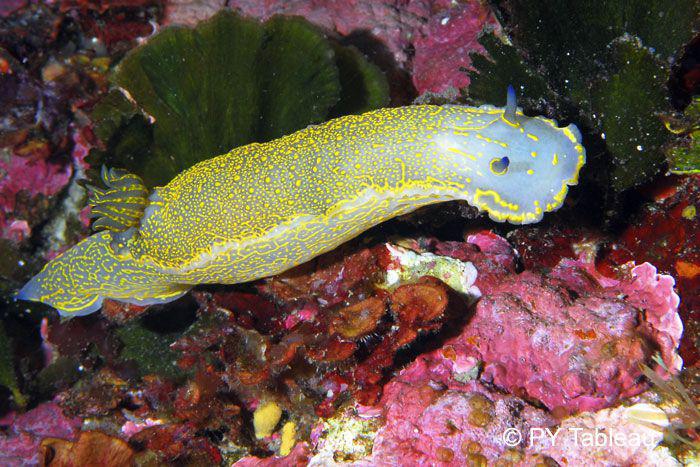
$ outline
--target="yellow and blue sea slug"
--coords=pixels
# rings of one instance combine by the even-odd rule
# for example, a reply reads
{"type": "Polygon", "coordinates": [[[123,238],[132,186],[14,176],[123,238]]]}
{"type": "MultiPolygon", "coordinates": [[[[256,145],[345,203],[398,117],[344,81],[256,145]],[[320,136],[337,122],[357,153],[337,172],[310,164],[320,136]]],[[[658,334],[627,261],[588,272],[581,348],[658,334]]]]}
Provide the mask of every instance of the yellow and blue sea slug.
{"type": "Polygon", "coordinates": [[[104,297],[138,305],[173,301],[198,284],[234,284],[277,274],[334,248],[380,222],[426,205],[451,200],[464,200],[488,213],[492,220],[523,224],[539,221],[545,212],[558,210],[586,159],[577,127],[559,127],[555,121],[541,117],[526,117],[516,105],[514,93],[510,90],[505,108],[452,105],[420,105],[376,110],[364,114],[347,116],[309,127],[273,141],[242,146],[189,168],[163,187],[157,187],[149,194],[138,177],[120,170],[102,171],[108,189],[96,190],[91,201],[98,231],[50,262],[19,291],[18,298],[51,304],[63,316],[83,315],[100,309],[104,297]]]}

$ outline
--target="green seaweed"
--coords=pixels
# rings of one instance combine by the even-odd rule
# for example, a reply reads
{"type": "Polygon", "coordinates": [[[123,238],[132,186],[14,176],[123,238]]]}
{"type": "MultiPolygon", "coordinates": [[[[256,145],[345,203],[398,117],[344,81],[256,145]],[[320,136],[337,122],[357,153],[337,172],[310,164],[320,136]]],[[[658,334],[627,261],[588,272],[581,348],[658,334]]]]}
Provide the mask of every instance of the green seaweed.
{"type": "Polygon", "coordinates": [[[59,356],[56,360],[40,370],[33,382],[35,383],[35,391],[39,394],[45,397],[49,397],[62,390],[68,389],[80,379],[82,375],[81,371],[79,370],[80,362],[75,358],[67,356],[59,356]]]}
{"type": "Polygon", "coordinates": [[[178,356],[177,352],[172,351],[169,346],[179,337],[180,333],[161,333],[151,330],[144,326],[142,322],[137,320],[126,325],[116,330],[117,335],[124,345],[119,358],[125,362],[132,362],[136,363],[140,376],[155,374],[168,378],[177,379],[183,376],[184,372],[180,370],[176,363],[178,356]]]}
{"type": "Polygon", "coordinates": [[[628,0],[566,2],[562,0],[543,0],[536,2],[509,0],[497,3],[497,11],[510,35],[510,40],[500,40],[492,33],[484,34],[480,40],[488,52],[489,58],[472,55],[475,70],[470,73],[472,83],[467,93],[471,99],[482,102],[498,102],[507,83],[522,87],[522,105],[528,112],[543,112],[561,121],[573,121],[587,133],[589,141],[596,141],[595,151],[589,151],[589,168],[596,167],[596,183],[610,187],[613,193],[620,193],[647,181],[661,170],[665,162],[663,147],[668,144],[672,136],[664,128],[660,116],[671,111],[666,85],[671,69],[671,60],[693,36],[699,5],[693,0],[666,1],[658,0],[628,0]]]}
{"type": "Polygon", "coordinates": [[[598,66],[597,62],[612,42],[624,35],[637,36],[646,47],[654,48],[659,55],[665,59],[675,54],[682,45],[693,37],[693,27],[697,17],[698,7],[694,0],[679,0],[671,3],[666,0],[581,0],[574,2],[563,0],[542,0],[535,2],[524,0],[510,0],[502,2],[502,6],[509,14],[509,23],[513,25],[513,42],[527,52],[534,66],[544,68],[560,90],[573,87],[585,87],[585,82],[591,72],[598,66]]]}
{"type": "Polygon", "coordinates": [[[12,394],[15,402],[20,408],[26,406],[26,399],[19,387],[15,372],[12,343],[10,338],[5,331],[3,323],[0,320],[0,386],[4,386],[8,388],[12,394]]]}
{"type": "Polygon", "coordinates": [[[265,23],[243,18],[229,11],[223,11],[193,28],[169,27],[128,54],[115,69],[112,82],[124,92],[109,93],[95,108],[93,114],[97,136],[104,142],[105,150],[95,152],[90,157],[109,166],[123,167],[140,175],[151,186],[165,183],[178,173],[199,161],[226,152],[232,148],[253,142],[264,142],[323,121],[330,116],[368,110],[388,103],[388,86],[382,73],[355,50],[332,43],[321,32],[300,17],[274,17],[265,23]]]}
{"type": "Polygon", "coordinates": [[[95,135],[103,141],[107,141],[123,127],[129,123],[139,112],[138,108],[134,102],[127,99],[123,93],[116,89],[112,89],[107,94],[102,97],[100,101],[93,110],[92,117],[94,124],[95,135]]]}
{"type": "Polygon", "coordinates": [[[389,102],[389,85],[382,72],[377,66],[367,60],[360,50],[353,46],[342,46],[334,43],[334,48],[341,87],[340,100],[330,111],[329,117],[335,117],[350,114],[359,114],[370,110],[387,106],[389,102]]]}
{"type": "Polygon", "coordinates": [[[667,125],[669,131],[681,137],[680,141],[669,147],[666,153],[670,172],[676,174],[682,175],[689,174],[696,174],[700,173],[700,97],[694,97],[691,103],[685,111],[682,120],[676,121],[668,120],[667,125]]]}
{"type": "Polygon", "coordinates": [[[149,311],[138,319],[130,322],[116,330],[117,336],[123,344],[119,357],[121,361],[135,363],[140,376],[155,374],[171,379],[178,380],[191,375],[189,371],[181,369],[177,364],[180,354],[170,348],[171,344],[184,336],[188,336],[192,329],[197,327],[196,311],[198,306],[194,299],[188,296],[166,305],[151,307],[149,311]]]}
{"type": "Polygon", "coordinates": [[[472,55],[472,65],[479,73],[471,73],[471,80],[467,95],[477,99],[481,103],[504,104],[505,90],[511,85],[517,86],[518,100],[518,105],[527,107],[532,110],[539,110],[541,102],[556,102],[556,95],[550,88],[544,76],[534,71],[523,59],[515,48],[501,40],[493,34],[485,34],[479,40],[489,52],[489,57],[477,54],[472,55]],[[510,70],[506,75],[502,72],[504,68],[510,70]]]}
{"type": "Polygon", "coordinates": [[[650,178],[658,173],[664,161],[662,147],[668,140],[668,135],[659,116],[660,112],[669,110],[664,84],[668,77],[663,65],[648,49],[642,46],[638,39],[625,37],[612,43],[609,48],[610,52],[606,60],[607,68],[604,77],[592,83],[590,94],[592,108],[597,116],[593,117],[607,144],[607,148],[614,162],[611,173],[611,184],[616,191],[622,191],[650,178]]]}

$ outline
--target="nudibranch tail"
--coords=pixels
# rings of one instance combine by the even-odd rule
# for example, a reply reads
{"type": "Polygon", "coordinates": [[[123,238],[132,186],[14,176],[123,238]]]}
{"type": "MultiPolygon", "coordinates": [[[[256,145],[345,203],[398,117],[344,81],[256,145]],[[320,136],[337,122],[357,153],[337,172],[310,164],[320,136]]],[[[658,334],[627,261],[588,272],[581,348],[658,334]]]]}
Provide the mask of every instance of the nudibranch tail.
{"type": "Polygon", "coordinates": [[[43,302],[57,309],[60,315],[66,317],[87,315],[101,308],[104,297],[139,305],[145,305],[168,302],[176,299],[185,294],[192,286],[177,283],[148,263],[134,261],[130,254],[115,252],[112,246],[113,238],[109,232],[99,232],[85,239],[72,248],[50,262],[17,293],[17,299],[43,302]]]}
{"type": "Polygon", "coordinates": [[[138,226],[147,204],[148,191],[140,177],[121,169],[108,169],[103,165],[101,172],[101,178],[107,189],[101,189],[94,186],[88,185],[91,194],[88,202],[91,206],[91,217],[98,217],[92,226],[96,230],[108,230],[118,232],[123,231],[129,228],[138,226]]]}

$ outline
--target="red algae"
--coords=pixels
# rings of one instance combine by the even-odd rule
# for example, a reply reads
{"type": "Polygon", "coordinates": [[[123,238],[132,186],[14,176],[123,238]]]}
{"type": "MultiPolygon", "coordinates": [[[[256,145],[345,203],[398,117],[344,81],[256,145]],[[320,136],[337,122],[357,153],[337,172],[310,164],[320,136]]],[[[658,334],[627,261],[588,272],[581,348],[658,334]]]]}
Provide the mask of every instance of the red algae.
{"type": "Polygon", "coordinates": [[[156,29],[155,21],[160,10],[161,2],[156,0],[62,0],[58,2],[61,13],[76,17],[84,33],[98,41],[112,53],[118,52],[133,47],[136,40],[140,38],[145,38],[153,34],[156,29]]]}
{"type": "Polygon", "coordinates": [[[266,280],[260,290],[269,294],[279,301],[314,301],[324,306],[338,305],[352,296],[362,296],[373,291],[372,282],[379,270],[377,263],[375,251],[365,248],[355,251],[348,251],[345,246],[341,248],[279,275],[266,280]]]}
{"type": "Polygon", "coordinates": [[[120,439],[112,437],[98,431],[87,431],[80,433],[77,441],[73,442],[55,438],[46,438],[41,443],[41,465],[45,466],[66,467],[78,465],[98,465],[108,467],[115,467],[133,464],[134,451],[127,443],[120,439]]]}
{"type": "MultiPolygon", "coordinates": [[[[370,461],[371,465],[426,464],[442,462],[451,455],[451,460],[454,464],[465,465],[477,454],[480,458],[493,462],[506,455],[512,447],[503,443],[503,434],[509,427],[527,435],[530,428],[552,426],[556,421],[543,410],[536,408],[519,398],[491,391],[477,382],[459,383],[444,377],[429,366],[434,363],[420,357],[415,362],[405,369],[386,386],[380,404],[385,423],[376,436],[370,461]]],[[[521,445],[526,445],[529,440],[524,438],[521,445]]]]}
{"type": "Polygon", "coordinates": [[[377,297],[371,297],[362,301],[339,310],[333,318],[333,326],[338,334],[344,338],[349,339],[355,339],[366,335],[375,330],[380,320],[386,311],[386,306],[383,300],[377,297]]]}
{"type": "Polygon", "coordinates": [[[307,443],[297,443],[290,454],[286,456],[273,456],[265,458],[252,457],[246,457],[239,460],[234,464],[237,467],[292,467],[297,466],[299,467],[307,465],[310,454],[307,443]]]}
{"type": "Polygon", "coordinates": [[[3,175],[0,179],[0,238],[4,238],[17,241],[23,240],[31,235],[31,228],[35,225],[35,221],[45,216],[44,212],[49,208],[49,198],[54,196],[66,187],[72,175],[72,166],[54,162],[42,158],[33,159],[11,154],[8,159],[0,158],[0,171],[3,175]],[[27,227],[17,230],[18,222],[25,222],[27,227]]]}
{"type": "Polygon", "coordinates": [[[616,278],[624,274],[630,261],[652,263],[661,273],[674,275],[676,281],[675,286],[682,298],[679,308],[680,315],[687,328],[681,344],[680,353],[687,365],[693,365],[700,360],[700,353],[696,343],[700,330],[696,324],[699,320],[695,314],[700,307],[700,297],[695,291],[700,289],[700,275],[693,272],[700,270],[700,249],[697,242],[700,237],[700,225],[697,221],[697,208],[700,204],[700,175],[681,177],[668,177],[660,181],[655,190],[646,194],[647,200],[637,215],[632,218],[621,234],[614,237],[608,234],[587,227],[527,226],[509,234],[509,238],[517,248],[526,269],[552,268],[563,259],[584,255],[587,261],[595,264],[600,271],[610,277],[616,278]]]}
{"type": "Polygon", "coordinates": [[[205,438],[195,436],[196,428],[191,424],[169,424],[171,425],[149,427],[142,430],[130,438],[131,443],[143,445],[149,451],[155,453],[158,461],[165,463],[171,463],[186,457],[191,460],[200,462],[204,465],[218,464],[223,460],[219,451],[210,441],[205,438]]]}
{"type": "Polygon", "coordinates": [[[0,463],[9,466],[38,464],[40,456],[39,448],[42,438],[59,438],[71,441],[77,437],[82,421],[79,417],[67,417],[57,403],[46,402],[23,414],[11,413],[0,419],[0,427],[5,428],[0,435],[0,463]]]}
{"type": "Polygon", "coordinates": [[[471,1],[461,3],[452,8],[441,11],[431,17],[413,44],[415,48],[412,75],[414,84],[419,93],[428,92],[438,93],[446,91],[450,87],[459,89],[468,87],[470,81],[468,72],[471,68],[470,52],[486,54],[485,48],[476,41],[482,30],[488,26],[498,29],[499,26],[490,9],[482,3],[471,1]]]}
{"type": "Polygon", "coordinates": [[[697,210],[700,205],[700,175],[673,178],[667,191],[661,196],[644,206],[639,216],[631,222],[620,237],[610,242],[601,252],[599,260],[600,268],[603,272],[612,271],[631,261],[641,262],[646,261],[655,265],[662,273],[674,275],[681,300],[679,309],[681,317],[686,326],[686,332],[682,341],[680,353],[687,365],[694,365],[700,361],[700,350],[698,346],[700,314],[700,275],[692,272],[700,269],[700,227],[697,210]]]}
{"type": "Polygon", "coordinates": [[[610,406],[621,398],[640,393],[648,386],[640,380],[639,363],[649,362],[655,348],[659,348],[668,366],[677,372],[681,366],[677,351],[682,328],[677,312],[678,297],[673,290],[673,279],[667,276],[658,276],[652,265],[644,264],[633,269],[628,278],[620,280],[590,275],[592,265],[565,259],[546,276],[531,271],[485,278],[476,281],[484,295],[476,307],[476,311],[457,340],[448,342],[451,351],[481,360],[484,365],[483,378],[503,388],[539,401],[551,409],[564,408],[568,411],[594,410],[610,406]]]}
{"type": "MultiPolygon", "coordinates": [[[[507,461],[531,465],[539,462],[552,463],[551,455],[562,461],[566,452],[543,445],[531,450],[529,434],[555,427],[562,415],[582,410],[595,410],[616,405],[622,399],[639,393],[649,387],[640,377],[638,363],[648,364],[656,346],[666,349],[675,365],[680,332],[676,298],[669,276],[659,276],[651,265],[643,264],[632,269],[628,278],[621,280],[597,278],[588,272],[589,264],[570,260],[559,264],[549,277],[527,271],[518,275],[507,274],[494,284],[481,283],[488,292],[477,305],[475,313],[458,336],[447,340],[440,349],[421,355],[386,385],[379,403],[385,423],[377,434],[369,462],[375,465],[394,465],[398,463],[439,463],[452,454],[454,463],[480,462],[484,464],[507,461]],[[513,445],[504,443],[506,429],[521,435],[513,445]],[[640,310],[645,309],[650,317],[639,324],[640,310]],[[553,410],[547,411],[532,405],[532,400],[553,410]],[[632,303],[626,303],[618,297],[627,295],[632,303]]],[[[619,460],[644,458],[646,452],[620,451],[619,460]]],[[[591,450],[571,455],[581,462],[591,461],[591,450]]],[[[599,424],[609,420],[601,414],[599,424]]],[[[436,249],[449,247],[436,243],[436,249]]],[[[450,249],[461,252],[451,243],[450,249]]]]}

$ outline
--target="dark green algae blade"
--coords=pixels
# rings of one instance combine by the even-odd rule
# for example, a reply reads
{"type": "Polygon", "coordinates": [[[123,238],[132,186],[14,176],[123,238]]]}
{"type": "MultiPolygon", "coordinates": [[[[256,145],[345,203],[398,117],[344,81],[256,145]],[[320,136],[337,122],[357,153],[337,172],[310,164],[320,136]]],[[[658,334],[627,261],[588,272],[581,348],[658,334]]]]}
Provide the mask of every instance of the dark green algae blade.
{"type": "Polygon", "coordinates": [[[301,18],[277,16],[265,23],[266,36],[258,55],[255,65],[255,71],[260,91],[260,124],[257,128],[256,141],[268,141],[291,133],[306,126],[310,123],[321,123],[325,118],[329,108],[337,102],[340,96],[340,83],[333,48],[323,35],[301,18]]]}
{"type": "MultiPolygon", "coordinates": [[[[110,166],[126,168],[142,176],[148,186],[162,185],[183,170],[202,160],[224,153],[235,147],[257,141],[266,141],[324,120],[330,108],[338,102],[341,88],[333,48],[322,33],[301,18],[276,17],[264,23],[240,17],[231,12],[223,11],[193,29],[181,27],[167,28],[128,54],[117,67],[113,79],[114,83],[125,90],[152,124],[152,140],[149,150],[130,147],[139,153],[103,154],[102,162],[110,166]]],[[[126,133],[120,137],[140,140],[126,133]]],[[[145,130],[137,125],[134,130],[145,130]]]]}
{"type": "Polygon", "coordinates": [[[480,39],[490,57],[474,57],[468,96],[478,102],[495,101],[505,84],[523,85],[523,106],[527,112],[543,113],[561,122],[573,121],[586,132],[591,157],[583,178],[598,186],[597,190],[615,195],[648,181],[665,167],[663,149],[672,139],[658,116],[672,111],[666,86],[673,58],[693,36],[697,29],[700,4],[694,0],[671,2],[660,0],[623,0],[570,2],[561,0],[544,0],[537,2],[522,0],[499,1],[497,10],[511,41],[507,43],[488,33],[480,39]]]}
{"type": "Polygon", "coordinates": [[[275,17],[264,23],[244,18],[226,10],[192,28],[176,27],[166,28],[143,45],[131,51],[114,70],[113,81],[119,87],[106,95],[92,113],[96,131],[107,150],[92,150],[90,164],[125,168],[140,175],[148,186],[163,185],[183,170],[200,161],[252,142],[264,142],[340,115],[362,112],[387,105],[389,101],[389,88],[384,74],[357,50],[331,41],[315,27],[303,19],[295,17],[275,17]]]}
{"type": "Polygon", "coordinates": [[[338,44],[334,44],[336,63],[338,67],[341,86],[341,92],[340,99],[330,111],[329,117],[333,118],[349,114],[360,114],[371,110],[388,106],[390,102],[390,90],[388,82],[382,70],[377,66],[365,58],[364,54],[357,48],[353,46],[345,46],[338,44]]]}

